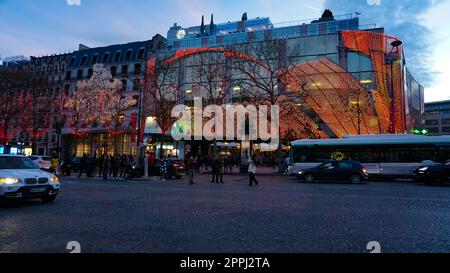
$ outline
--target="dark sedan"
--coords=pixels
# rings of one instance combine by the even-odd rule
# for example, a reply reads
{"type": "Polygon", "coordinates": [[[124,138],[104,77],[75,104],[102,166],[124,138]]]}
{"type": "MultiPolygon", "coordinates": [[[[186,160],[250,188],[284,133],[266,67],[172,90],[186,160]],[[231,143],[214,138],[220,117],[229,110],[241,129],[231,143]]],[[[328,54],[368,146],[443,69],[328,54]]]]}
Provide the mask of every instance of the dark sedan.
{"type": "Polygon", "coordinates": [[[368,180],[368,173],[367,169],[362,166],[361,163],[353,161],[334,161],[328,162],[322,164],[317,167],[309,169],[301,170],[298,172],[297,177],[306,182],[311,183],[320,181],[335,182],[350,182],[355,184],[359,184],[364,180],[368,180]]]}
{"type": "Polygon", "coordinates": [[[437,183],[443,185],[441,184],[449,183],[450,181],[450,160],[446,162],[445,163],[436,165],[428,166],[424,166],[419,168],[414,171],[415,179],[420,182],[424,182],[428,184],[432,184],[437,183]]]}

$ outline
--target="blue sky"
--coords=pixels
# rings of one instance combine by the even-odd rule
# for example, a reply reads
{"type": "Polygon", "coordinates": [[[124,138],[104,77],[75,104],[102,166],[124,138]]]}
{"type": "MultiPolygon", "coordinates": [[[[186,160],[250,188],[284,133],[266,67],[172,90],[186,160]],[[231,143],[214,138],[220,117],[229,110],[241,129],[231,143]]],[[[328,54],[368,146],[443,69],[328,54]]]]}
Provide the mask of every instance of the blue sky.
{"type": "Polygon", "coordinates": [[[244,11],[248,12],[249,17],[270,16],[273,22],[284,22],[319,17],[325,7],[330,8],[337,14],[361,12],[362,23],[376,23],[385,27],[387,32],[398,37],[404,41],[408,64],[414,74],[426,87],[426,101],[450,99],[450,71],[446,62],[450,59],[450,16],[450,0],[398,0],[394,1],[380,0],[166,0],[0,0],[0,55],[4,57],[14,55],[31,55],[38,56],[46,54],[69,52],[77,49],[78,44],[82,43],[92,47],[150,39],[154,34],[159,33],[165,36],[168,29],[175,21],[184,26],[198,25],[203,13],[208,19],[210,14],[214,13],[216,22],[238,20],[244,11]],[[80,1],[82,5],[68,5],[68,1],[74,3],[80,1]]]}

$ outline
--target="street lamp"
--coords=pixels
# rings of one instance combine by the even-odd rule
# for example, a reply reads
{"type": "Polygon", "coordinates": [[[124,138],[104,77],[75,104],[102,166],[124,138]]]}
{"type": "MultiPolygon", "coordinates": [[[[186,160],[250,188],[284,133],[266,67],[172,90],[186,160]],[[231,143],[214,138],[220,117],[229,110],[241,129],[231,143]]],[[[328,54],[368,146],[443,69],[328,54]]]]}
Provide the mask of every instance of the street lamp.
{"type": "Polygon", "coordinates": [[[139,91],[138,108],[138,122],[137,127],[138,125],[137,132],[137,139],[136,148],[137,146],[136,153],[136,162],[139,162],[141,155],[141,137],[142,131],[141,133],[142,127],[142,112],[143,90],[143,85],[142,80],[138,80],[139,91]]]}
{"type": "Polygon", "coordinates": [[[393,58],[394,49],[396,50],[395,52],[399,53],[399,49],[398,49],[403,43],[402,41],[397,39],[391,43],[392,48],[387,57],[386,58],[386,63],[390,65],[390,71],[391,69],[390,77],[391,101],[390,122],[390,128],[389,130],[391,134],[395,134],[396,132],[396,121],[395,108],[395,104],[396,98],[395,100],[394,79],[394,74],[393,76],[394,70],[394,63],[398,58],[393,58]]]}

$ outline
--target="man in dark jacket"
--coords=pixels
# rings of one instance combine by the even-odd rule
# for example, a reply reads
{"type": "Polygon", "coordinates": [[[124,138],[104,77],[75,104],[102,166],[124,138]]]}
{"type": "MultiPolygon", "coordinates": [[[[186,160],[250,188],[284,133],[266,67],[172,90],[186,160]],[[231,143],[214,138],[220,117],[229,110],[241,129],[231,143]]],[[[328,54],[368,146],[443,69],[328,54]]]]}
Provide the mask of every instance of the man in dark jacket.
{"type": "Polygon", "coordinates": [[[84,171],[85,173],[86,171],[88,160],[87,155],[85,152],[80,160],[80,172],[78,177],[81,178],[81,177],[84,171]]]}

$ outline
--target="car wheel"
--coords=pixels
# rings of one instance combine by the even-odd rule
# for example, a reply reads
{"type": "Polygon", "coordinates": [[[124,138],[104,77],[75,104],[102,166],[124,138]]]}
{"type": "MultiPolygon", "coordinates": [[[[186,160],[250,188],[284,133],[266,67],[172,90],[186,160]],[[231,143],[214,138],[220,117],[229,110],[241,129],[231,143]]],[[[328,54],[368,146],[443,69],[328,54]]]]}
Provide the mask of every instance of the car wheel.
{"type": "Polygon", "coordinates": [[[361,176],[359,175],[352,175],[350,180],[352,180],[350,181],[354,184],[360,184],[361,182],[361,176]]]}
{"type": "Polygon", "coordinates": [[[53,196],[47,196],[40,199],[45,203],[50,203],[54,202],[57,196],[55,195],[53,196]]]}
{"type": "Polygon", "coordinates": [[[315,180],[314,175],[310,174],[306,174],[304,179],[306,183],[313,183],[315,180]]]}

